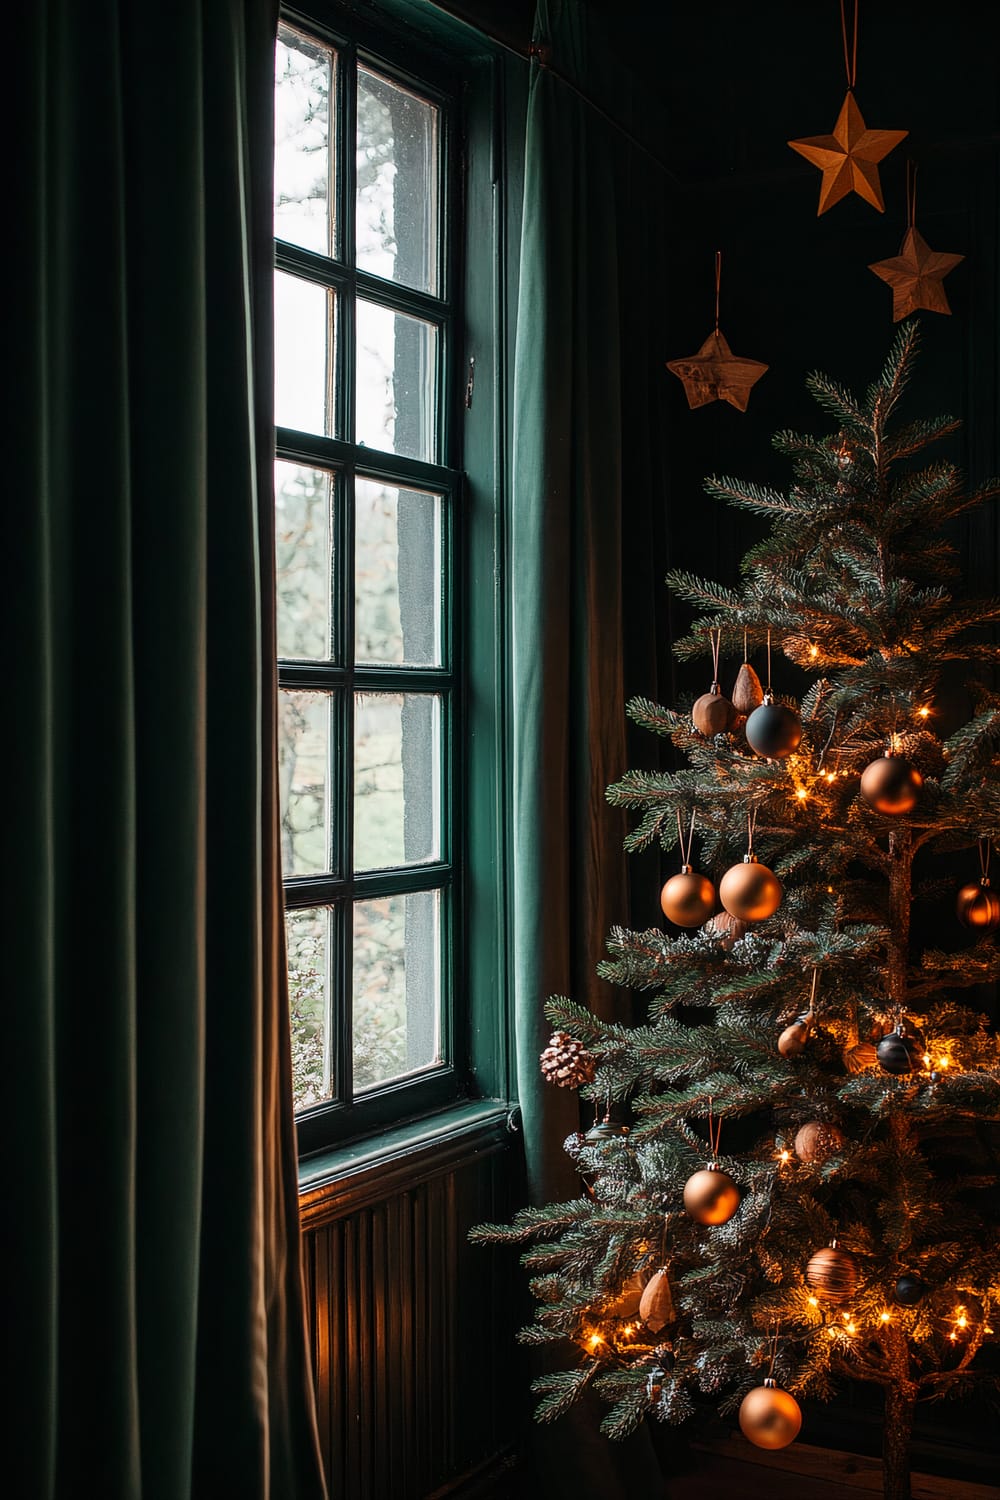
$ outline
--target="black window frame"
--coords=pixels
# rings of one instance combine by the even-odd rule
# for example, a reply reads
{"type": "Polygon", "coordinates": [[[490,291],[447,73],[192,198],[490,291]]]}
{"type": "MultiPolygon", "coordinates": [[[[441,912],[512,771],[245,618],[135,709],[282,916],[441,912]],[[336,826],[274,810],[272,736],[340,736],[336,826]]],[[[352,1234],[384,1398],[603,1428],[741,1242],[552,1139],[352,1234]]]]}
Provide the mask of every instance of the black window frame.
{"type": "Polygon", "coordinates": [[[334,632],[342,649],[339,663],[279,661],[279,687],[339,693],[337,736],[342,752],[331,794],[343,835],[344,866],[337,873],[285,879],[286,909],[324,907],[337,911],[330,977],[337,1011],[334,1050],[341,1066],[351,1057],[351,914],[355,900],[434,889],[441,891],[441,1065],[351,1097],[341,1070],[333,1099],[303,1109],[296,1115],[300,1150],[305,1155],[439,1110],[475,1093],[469,1067],[469,1029],[465,842],[459,814],[466,804],[467,780],[464,747],[468,723],[465,700],[465,565],[468,541],[463,520],[466,487],[461,465],[461,417],[466,379],[463,367],[463,176],[461,166],[463,88],[461,70],[388,27],[371,28],[333,4],[308,11],[283,7],[280,21],[336,49],[336,136],[343,146],[336,176],[337,257],[327,257],[276,239],[275,267],[337,291],[336,385],[349,413],[354,407],[354,298],[359,294],[393,310],[431,319],[440,326],[435,393],[439,432],[436,464],[359,447],[349,420],[339,437],[324,437],[277,427],[275,457],[333,471],[337,485],[335,555],[345,560],[334,632]],[[369,66],[437,105],[441,111],[439,236],[442,285],[439,298],[378,278],[354,266],[354,81],[358,64],[369,66]],[[353,509],[346,494],[355,476],[440,493],[443,507],[441,629],[441,668],[353,665],[353,509]],[[351,794],[354,693],[373,690],[441,694],[441,860],[387,871],[353,873],[353,811],[351,794]]]}

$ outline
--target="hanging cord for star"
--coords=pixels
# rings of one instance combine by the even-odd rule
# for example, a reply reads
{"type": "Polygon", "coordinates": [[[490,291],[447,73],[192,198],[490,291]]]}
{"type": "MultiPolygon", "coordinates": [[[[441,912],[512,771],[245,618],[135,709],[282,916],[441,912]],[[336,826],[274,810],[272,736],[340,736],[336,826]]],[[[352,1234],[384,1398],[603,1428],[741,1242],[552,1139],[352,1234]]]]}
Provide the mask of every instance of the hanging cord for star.
{"type": "Polygon", "coordinates": [[[859,0],[854,0],[853,27],[852,41],[849,46],[845,0],[840,0],[840,13],[846,77],[848,90],[853,93],[856,85],[859,19],[859,0]]]}

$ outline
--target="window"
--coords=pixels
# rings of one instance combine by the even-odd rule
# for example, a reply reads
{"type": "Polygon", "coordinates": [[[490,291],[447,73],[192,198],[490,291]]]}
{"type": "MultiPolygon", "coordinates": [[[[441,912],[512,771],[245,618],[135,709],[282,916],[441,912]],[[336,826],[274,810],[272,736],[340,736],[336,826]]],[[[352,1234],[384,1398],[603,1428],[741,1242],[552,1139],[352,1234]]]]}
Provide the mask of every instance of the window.
{"type": "Polygon", "coordinates": [[[460,487],[453,416],[457,403],[456,88],[402,52],[296,22],[281,24],[276,51],[275,243],[276,505],[280,779],[295,1099],[304,1150],[457,1099],[465,1084],[462,1017],[457,1007],[462,897],[455,819],[464,768],[458,740],[463,714],[456,619],[460,585],[460,487]]]}

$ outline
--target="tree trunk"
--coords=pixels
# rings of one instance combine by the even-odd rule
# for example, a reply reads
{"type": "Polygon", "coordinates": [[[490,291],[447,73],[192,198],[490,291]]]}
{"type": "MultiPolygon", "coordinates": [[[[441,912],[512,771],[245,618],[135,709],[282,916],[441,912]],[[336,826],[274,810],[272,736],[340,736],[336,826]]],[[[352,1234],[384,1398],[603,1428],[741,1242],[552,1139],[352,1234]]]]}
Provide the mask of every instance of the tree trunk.
{"type": "Polygon", "coordinates": [[[910,1451],[916,1393],[916,1388],[907,1380],[885,1388],[883,1436],[883,1500],[911,1500],[910,1469],[910,1451]]]}
{"type": "Polygon", "coordinates": [[[894,1012],[903,1010],[906,1004],[908,981],[912,859],[913,861],[912,834],[908,827],[893,831],[889,836],[889,852],[891,863],[889,898],[889,935],[887,961],[887,987],[890,1004],[894,1012]]]}

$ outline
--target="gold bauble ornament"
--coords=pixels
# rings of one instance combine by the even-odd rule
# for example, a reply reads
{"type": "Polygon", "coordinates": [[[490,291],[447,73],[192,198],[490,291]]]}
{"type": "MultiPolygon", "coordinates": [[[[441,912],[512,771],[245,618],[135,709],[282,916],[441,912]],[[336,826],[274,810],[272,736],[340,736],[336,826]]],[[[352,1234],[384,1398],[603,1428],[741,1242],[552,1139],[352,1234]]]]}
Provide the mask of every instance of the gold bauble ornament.
{"type": "Polygon", "coordinates": [[[878,1060],[876,1048],[872,1043],[860,1043],[843,1051],[843,1060],[849,1073],[856,1074],[878,1065],[878,1060]]]}
{"type": "Polygon", "coordinates": [[[794,1397],[776,1385],[773,1379],[768,1378],[763,1385],[752,1389],[742,1401],[739,1412],[739,1424],[745,1437],[758,1448],[776,1450],[787,1446],[798,1436],[802,1423],[802,1413],[794,1397]]]}
{"type": "Polygon", "coordinates": [[[639,1316],[652,1333],[656,1333],[676,1321],[676,1312],[668,1269],[662,1266],[654,1274],[644,1289],[639,1305],[639,1316]]]}
{"type": "Polygon", "coordinates": [[[802,1162],[820,1165],[843,1149],[846,1144],[846,1137],[837,1127],[821,1121],[811,1121],[802,1125],[795,1136],[793,1149],[797,1158],[802,1162]]]}
{"type": "Polygon", "coordinates": [[[741,1195],[738,1188],[729,1175],[721,1170],[713,1163],[694,1173],[685,1185],[683,1195],[684,1207],[693,1218],[703,1224],[716,1226],[728,1222],[738,1210],[741,1195]]]}
{"type": "Polygon", "coordinates": [[[707,738],[730,731],[737,717],[737,713],[731,701],[722,694],[718,681],[712,683],[711,690],[697,699],[692,708],[692,721],[696,730],[707,738]]]}
{"type": "Polygon", "coordinates": [[[690,865],[684,864],[680,872],[669,878],[662,888],[660,899],[662,909],[666,917],[680,927],[689,928],[700,926],[712,915],[716,901],[715,887],[708,878],[692,869],[690,865]]]}
{"type": "Polygon", "coordinates": [[[875,810],[887,816],[902,816],[912,811],[916,805],[923,782],[922,774],[908,761],[899,755],[886,755],[870,763],[862,773],[860,785],[861,795],[875,810]]]}
{"type": "Polygon", "coordinates": [[[957,894],[956,903],[956,911],[959,919],[966,927],[979,932],[987,932],[995,930],[1000,924],[1000,897],[990,886],[989,879],[984,876],[979,883],[970,882],[961,888],[957,894]]]}
{"type": "Polygon", "coordinates": [[[819,1295],[837,1303],[848,1301],[855,1293],[859,1276],[859,1268],[856,1260],[850,1253],[839,1249],[834,1241],[830,1246],[817,1251],[808,1262],[805,1274],[807,1282],[816,1290],[819,1295]]]}
{"type": "Polygon", "coordinates": [[[788,1059],[800,1055],[806,1047],[815,1015],[811,1010],[799,1016],[796,1020],[783,1030],[778,1039],[777,1047],[780,1055],[788,1059]]]}
{"type": "Polygon", "coordinates": [[[763,703],[764,691],[757,673],[748,662],[744,662],[739,669],[732,695],[732,703],[738,714],[747,716],[763,703]]]}
{"type": "Polygon", "coordinates": [[[747,854],[741,864],[731,867],[722,878],[719,888],[719,897],[724,907],[732,916],[747,922],[760,922],[772,916],[780,906],[782,898],[782,887],[776,876],[752,854],[747,854]]]}

